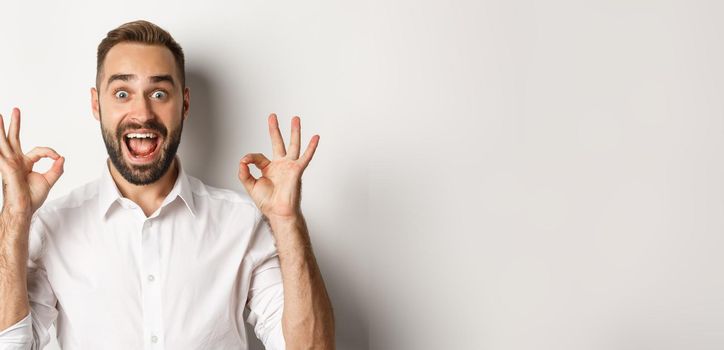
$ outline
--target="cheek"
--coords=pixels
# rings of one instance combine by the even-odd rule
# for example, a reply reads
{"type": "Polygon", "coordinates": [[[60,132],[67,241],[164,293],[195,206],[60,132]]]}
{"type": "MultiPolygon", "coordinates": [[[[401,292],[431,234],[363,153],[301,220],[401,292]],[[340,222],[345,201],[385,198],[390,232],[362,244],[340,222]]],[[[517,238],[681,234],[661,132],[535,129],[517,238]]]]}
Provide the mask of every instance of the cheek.
{"type": "Polygon", "coordinates": [[[114,140],[116,137],[116,130],[117,132],[116,124],[112,124],[107,120],[104,117],[101,122],[101,126],[104,134],[113,138],[114,140]]]}
{"type": "Polygon", "coordinates": [[[120,104],[113,101],[101,101],[100,104],[99,109],[101,117],[105,120],[119,120],[121,116],[127,114],[128,104],[120,104]]]}
{"type": "Polygon", "coordinates": [[[156,116],[160,119],[167,125],[171,125],[176,124],[181,117],[183,105],[179,103],[165,103],[153,106],[153,111],[156,116]]]}
{"type": "Polygon", "coordinates": [[[151,105],[151,107],[157,115],[169,115],[173,114],[173,113],[176,108],[175,104],[171,103],[156,103],[151,105]]]}
{"type": "Polygon", "coordinates": [[[115,110],[111,108],[106,108],[105,106],[101,106],[99,117],[99,121],[104,132],[109,133],[115,138],[117,129],[122,119],[123,113],[115,110]]]}

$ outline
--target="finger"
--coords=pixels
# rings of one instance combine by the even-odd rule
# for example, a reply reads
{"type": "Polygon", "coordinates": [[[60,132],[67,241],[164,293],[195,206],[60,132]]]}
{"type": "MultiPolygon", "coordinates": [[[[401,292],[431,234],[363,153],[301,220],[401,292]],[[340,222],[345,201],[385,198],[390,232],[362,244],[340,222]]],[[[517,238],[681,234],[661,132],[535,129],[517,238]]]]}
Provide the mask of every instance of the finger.
{"type": "Polygon", "coordinates": [[[24,155],[27,157],[28,169],[32,169],[32,165],[38,161],[42,158],[50,158],[56,160],[61,157],[54,149],[47,147],[36,147],[24,155]]]}
{"type": "Polygon", "coordinates": [[[257,180],[253,176],[250,171],[248,164],[243,161],[240,161],[239,170],[238,176],[243,185],[248,193],[251,195],[252,190],[257,180]]]}
{"type": "Polygon", "coordinates": [[[54,162],[50,169],[46,172],[42,174],[51,187],[53,186],[64,172],[64,165],[65,157],[58,157],[54,162]]]}
{"type": "Polygon", "coordinates": [[[262,170],[272,162],[262,154],[260,153],[251,153],[246,155],[240,160],[244,163],[249,164],[254,164],[258,169],[262,170]]]}
{"type": "Polygon", "coordinates": [[[273,113],[268,117],[269,132],[271,137],[273,150],[273,158],[281,158],[285,156],[286,152],[284,142],[279,129],[278,120],[276,115],[273,113]]]}
{"type": "Polygon", "coordinates": [[[0,117],[0,152],[1,152],[3,156],[11,156],[13,153],[13,151],[7,140],[5,131],[4,122],[4,118],[1,114],[0,117]]]}
{"type": "Polygon", "coordinates": [[[304,153],[300,159],[300,160],[306,169],[307,164],[308,165],[312,158],[315,152],[318,145],[320,139],[320,135],[314,135],[311,139],[304,153]]]}
{"type": "Polygon", "coordinates": [[[8,132],[8,140],[10,145],[17,154],[22,154],[19,137],[20,123],[20,110],[14,107],[11,116],[11,121],[8,132]]]}
{"type": "Polygon", "coordinates": [[[299,158],[300,148],[300,128],[301,130],[300,121],[300,117],[296,116],[292,118],[291,136],[288,155],[291,159],[295,159],[295,160],[299,158]]]}

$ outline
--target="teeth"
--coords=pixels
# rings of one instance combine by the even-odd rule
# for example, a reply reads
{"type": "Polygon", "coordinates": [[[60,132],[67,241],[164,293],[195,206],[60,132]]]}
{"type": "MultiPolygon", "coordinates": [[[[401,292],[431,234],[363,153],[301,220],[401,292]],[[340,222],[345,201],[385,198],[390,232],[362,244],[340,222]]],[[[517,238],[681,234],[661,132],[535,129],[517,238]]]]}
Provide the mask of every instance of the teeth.
{"type": "Polygon", "coordinates": [[[130,133],[125,136],[128,138],[156,138],[157,136],[155,134],[151,133],[130,133]]]}

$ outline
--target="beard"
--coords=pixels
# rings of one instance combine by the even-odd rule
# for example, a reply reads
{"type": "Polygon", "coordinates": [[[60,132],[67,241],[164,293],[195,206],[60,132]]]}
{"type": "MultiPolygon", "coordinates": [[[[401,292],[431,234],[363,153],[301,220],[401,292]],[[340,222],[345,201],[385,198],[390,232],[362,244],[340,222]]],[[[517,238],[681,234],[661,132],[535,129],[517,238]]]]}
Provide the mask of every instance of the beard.
{"type": "Polygon", "coordinates": [[[144,124],[136,123],[128,123],[119,125],[115,133],[103,127],[102,116],[100,116],[101,122],[101,129],[103,138],[110,160],[125,180],[135,185],[145,185],[153,183],[162,177],[170,167],[176,155],[180,142],[183,125],[183,117],[178,127],[169,135],[166,127],[155,119],[150,120],[144,124]],[[143,129],[152,130],[158,132],[163,138],[163,144],[156,145],[160,148],[160,156],[157,162],[141,165],[129,164],[124,157],[122,149],[123,138],[123,134],[126,130],[133,129],[143,129]]]}

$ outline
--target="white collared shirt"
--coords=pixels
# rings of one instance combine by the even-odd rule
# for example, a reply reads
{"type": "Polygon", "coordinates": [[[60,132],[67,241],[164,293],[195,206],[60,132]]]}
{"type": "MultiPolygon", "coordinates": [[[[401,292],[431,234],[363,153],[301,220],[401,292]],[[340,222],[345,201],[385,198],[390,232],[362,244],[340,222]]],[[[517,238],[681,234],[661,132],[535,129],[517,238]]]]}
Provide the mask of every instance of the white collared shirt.
{"type": "Polygon", "coordinates": [[[111,176],[106,162],[100,178],[74,190],[66,196],[45,203],[31,218],[27,280],[31,310],[26,318],[0,332],[0,349],[42,349],[49,341],[49,328],[55,320],[59,344],[65,349],[247,349],[245,321],[252,326],[256,335],[268,349],[285,349],[285,343],[282,335],[283,287],[275,242],[268,224],[247,194],[207,186],[184,172],[177,157],[179,173],[173,188],[156,211],[147,218],[139,206],[121,195],[111,176]],[[244,309],[248,307],[248,318],[244,318],[244,309]]]}

